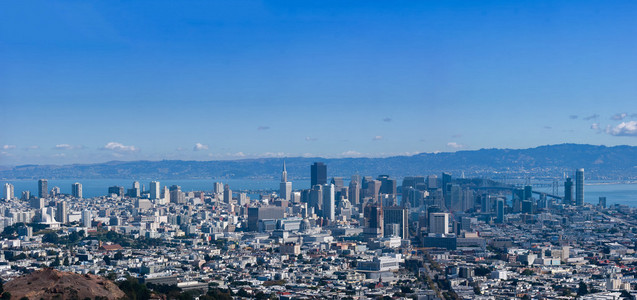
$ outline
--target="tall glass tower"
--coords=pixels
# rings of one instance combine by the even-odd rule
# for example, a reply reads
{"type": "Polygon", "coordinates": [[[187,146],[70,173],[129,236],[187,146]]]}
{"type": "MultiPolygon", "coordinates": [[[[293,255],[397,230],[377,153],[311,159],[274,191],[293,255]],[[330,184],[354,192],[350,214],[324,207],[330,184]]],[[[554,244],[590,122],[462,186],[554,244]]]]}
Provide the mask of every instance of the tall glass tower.
{"type": "Polygon", "coordinates": [[[583,168],[576,170],[576,199],[576,203],[574,203],[578,206],[583,206],[584,200],[584,170],[583,168]]]}

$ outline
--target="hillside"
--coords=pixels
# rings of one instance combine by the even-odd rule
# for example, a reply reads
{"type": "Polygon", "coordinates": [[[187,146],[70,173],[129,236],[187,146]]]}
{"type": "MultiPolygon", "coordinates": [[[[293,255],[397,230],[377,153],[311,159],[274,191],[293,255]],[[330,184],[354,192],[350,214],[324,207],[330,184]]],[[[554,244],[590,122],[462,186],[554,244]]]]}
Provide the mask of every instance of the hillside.
{"type": "Polygon", "coordinates": [[[97,298],[106,299],[121,299],[126,295],[112,282],[104,278],[94,275],[83,275],[67,272],[63,272],[52,269],[42,269],[32,273],[16,278],[4,284],[4,290],[11,293],[13,299],[20,299],[24,297],[31,299],[93,299],[97,298]]]}
{"type": "MultiPolygon", "coordinates": [[[[301,179],[309,177],[310,164],[315,161],[324,161],[328,166],[328,176],[349,176],[353,174],[369,175],[373,176],[384,174],[399,178],[403,176],[438,174],[444,171],[459,176],[463,171],[466,176],[496,176],[517,177],[538,176],[561,177],[564,173],[572,174],[576,168],[585,168],[587,179],[637,179],[637,146],[616,146],[612,147],[574,144],[559,144],[526,149],[486,149],[441,153],[423,153],[412,156],[399,156],[383,158],[344,158],[332,159],[299,157],[285,158],[289,176],[293,179],[301,179]]],[[[95,164],[55,165],[26,165],[0,170],[0,179],[79,179],[127,178],[144,179],[197,179],[220,178],[278,178],[284,158],[263,158],[226,161],[185,161],[175,160],[153,161],[116,161],[95,164]]]]}

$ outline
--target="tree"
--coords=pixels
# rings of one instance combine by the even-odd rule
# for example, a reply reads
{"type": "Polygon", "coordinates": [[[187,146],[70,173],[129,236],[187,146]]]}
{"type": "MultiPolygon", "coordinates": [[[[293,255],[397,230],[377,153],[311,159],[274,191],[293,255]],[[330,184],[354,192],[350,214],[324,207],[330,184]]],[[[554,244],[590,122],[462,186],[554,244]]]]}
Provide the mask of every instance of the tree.
{"type": "Polygon", "coordinates": [[[105,255],[103,259],[106,264],[109,265],[110,265],[111,261],[111,258],[107,255],[105,255]]]}
{"type": "Polygon", "coordinates": [[[59,239],[58,235],[54,232],[49,232],[45,234],[44,235],[42,239],[43,242],[48,243],[58,244],[59,243],[59,239]]]}
{"type": "Polygon", "coordinates": [[[582,296],[588,294],[588,289],[586,283],[585,283],[582,281],[580,281],[578,288],[577,296],[582,296]]]}

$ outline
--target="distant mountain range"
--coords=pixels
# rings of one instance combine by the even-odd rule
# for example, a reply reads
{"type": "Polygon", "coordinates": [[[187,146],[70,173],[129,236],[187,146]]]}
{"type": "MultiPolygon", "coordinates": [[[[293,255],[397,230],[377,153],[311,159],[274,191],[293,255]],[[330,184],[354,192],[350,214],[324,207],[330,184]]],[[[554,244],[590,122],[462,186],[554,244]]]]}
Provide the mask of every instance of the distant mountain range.
{"type": "Polygon", "coordinates": [[[289,158],[269,158],[220,161],[188,161],[174,160],[152,161],[113,161],[104,163],[63,165],[24,165],[0,170],[0,179],[36,179],[40,178],[61,179],[177,179],[248,178],[273,179],[279,177],[284,159],[291,179],[307,179],[310,175],[310,165],[317,160],[328,164],[328,177],[337,176],[349,177],[354,174],[374,176],[385,174],[400,179],[404,176],[428,175],[448,172],[455,176],[460,176],[463,172],[466,177],[518,178],[533,177],[562,178],[563,174],[572,175],[577,168],[585,168],[587,179],[637,180],[637,146],[616,146],[612,147],[577,144],[559,144],[526,149],[486,149],[440,153],[423,153],[411,156],[399,156],[383,158],[340,158],[334,159],[295,157],[289,158]]]}

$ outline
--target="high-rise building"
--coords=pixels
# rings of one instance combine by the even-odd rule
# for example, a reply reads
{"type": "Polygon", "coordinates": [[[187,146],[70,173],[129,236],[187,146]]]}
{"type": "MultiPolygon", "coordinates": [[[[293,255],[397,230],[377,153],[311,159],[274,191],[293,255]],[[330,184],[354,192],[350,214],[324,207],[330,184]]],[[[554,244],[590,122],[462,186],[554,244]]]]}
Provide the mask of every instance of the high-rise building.
{"type": "Polygon", "coordinates": [[[379,191],[379,193],[383,194],[392,195],[396,195],[397,191],[397,181],[393,179],[390,179],[388,175],[378,175],[377,179],[381,184],[379,191]]]}
{"type": "Polygon", "coordinates": [[[451,174],[442,172],[442,178],[441,182],[442,186],[441,187],[443,190],[443,197],[446,199],[450,190],[450,186],[452,181],[452,177],[451,174]]]}
{"type": "Polygon", "coordinates": [[[160,189],[160,182],[156,181],[151,181],[150,184],[150,199],[151,199],[155,200],[160,198],[161,194],[160,189]]]}
{"type": "Polygon", "coordinates": [[[289,201],[290,199],[291,201],[292,186],[292,182],[288,182],[287,178],[287,174],[285,162],[283,162],[283,170],[282,170],[280,186],[279,193],[279,197],[289,201]]]}
{"type": "Polygon", "coordinates": [[[77,182],[73,184],[72,185],[72,196],[76,198],[83,198],[82,184],[77,182]]]}
{"type": "Polygon", "coordinates": [[[430,189],[434,189],[438,188],[438,179],[436,175],[431,175],[427,176],[427,188],[430,189]]]}
{"type": "Polygon", "coordinates": [[[128,190],[128,196],[134,198],[139,198],[141,195],[141,187],[139,182],[138,181],[134,181],[132,185],[132,188],[128,190]]]}
{"type": "Polygon", "coordinates": [[[224,190],[224,184],[221,182],[215,182],[214,185],[214,193],[217,194],[222,194],[224,190]]]}
{"type": "Polygon", "coordinates": [[[179,185],[172,185],[170,188],[170,202],[172,203],[181,204],[185,203],[185,196],[182,192],[179,185]]]}
{"type": "Polygon", "coordinates": [[[68,209],[67,204],[65,201],[61,201],[57,203],[56,210],[56,214],[55,219],[62,224],[64,224],[68,223],[68,209]]]}
{"type": "Polygon", "coordinates": [[[171,202],[170,195],[170,191],[168,187],[166,186],[165,185],[162,191],[162,195],[163,203],[169,203],[171,202]]]}
{"type": "Polygon", "coordinates": [[[23,191],[21,196],[21,200],[28,201],[31,197],[30,191],[26,190],[28,191],[23,191]]]}
{"type": "Polygon", "coordinates": [[[354,176],[352,176],[352,180],[350,181],[349,188],[349,193],[348,197],[351,204],[355,206],[358,206],[360,202],[360,194],[361,184],[359,180],[354,180],[354,176]]]}
{"type": "Polygon", "coordinates": [[[381,182],[378,180],[374,180],[370,178],[369,180],[363,181],[365,182],[367,187],[365,190],[365,197],[371,197],[375,203],[378,201],[378,198],[381,186],[381,182]]]}
{"type": "Polygon", "coordinates": [[[572,180],[569,176],[565,181],[564,186],[564,198],[562,202],[564,204],[568,205],[572,205],[574,204],[573,197],[573,182],[572,180]]]}
{"type": "Polygon", "coordinates": [[[447,213],[431,213],[429,219],[429,233],[438,234],[449,234],[449,214],[447,213]]]}
{"type": "Polygon", "coordinates": [[[14,197],[14,187],[13,185],[9,183],[5,183],[3,189],[3,193],[4,199],[9,200],[13,199],[14,197]]]}
{"type": "Polygon", "coordinates": [[[241,192],[237,194],[237,203],[239,206],[243,206],[247,204],[248,202],[248,200],[247,193],[243,192],[241,192]]]}
{"type": "Polygon", "coordinates": [[[38,210],[43,208],[45,207],[44,198],[34,197],[29,200],[30,202],[30,206],[33,208],[38,210]]]}
{"type": "Polygon", "coordinates": [[[333,184],[334,185],[336,190],[339,191],[344,187],[344,181],[342,177],[333,177],[331,180],[331,184],[333,184]]]}
{"type": "Polygon", "coordinates": [[[379,205],[374,204],[372,205],[368,205],[364,207],[364,214],[365,226],[363,230],[363,234],[368,238],[376,238],[384,236],[384,225],[383,208],[379,205]]]}
{"type": "Polygon", "coordinates": [[[86,210],[82,212],[81,222],[83,227],[90,228],[92,224],[92,216],[91,211],[87,210],[86,210]]]}
{"type": "Polygon", "coordinates": [[[276,206],[263,206],[261,207],[252,207],[248,208],[248,220],[247,218],[248,231],[257,231],[258,227],[258,220],[275,220],[284,218],[284,208],[276,206]]]}
{"type": "Polygon", "coordinates": [[[496,201],[496,210],[497,214],[496,223],[502,224],[503,222],[504,224],[504,218],[505,202],[503,198],[498,198],[496,201]]]}
{"type": "Polygon", "coordinates": [[[228,184],[227,183],[224,187],[223,194],[223,199],[225,203],[230,204],[232,201],[232,190],[230,189],[228,184]]]}
{"type": "Polygon", "coordinates": [[[321,162],[315,162],[311,167],[311,186],[327,184],[327,168],[325,164],[321,162]]]}
{"type": "Polygon", "coordinates": [[[113,186],[108,188],[108,194],[115,194],[120,197],[124,196],[124,187],[118,186],[113,186]]]}
{"type": "Polygon", "coordinates": [[[323,186],[321,185],[316,185],[314,186],[313,186],[309,193],[308,209],[312,209],[313,210],[315,214],[319,215],[323,208],[323,186]]]}
{"type": "Polygon", "coordinates": [[[332,184],[325,184],[323,187],[323,205],[322,214],[324,218],[330,221],[335,221],[335,186],[332,184]]]}
{"type": "Polygon", "coordinates": [[[606,208],[607,204],[607,198],[602,196],[600,196],[599,199],[599,204],[598,204],[600,208],[606,208]]]}
{"type": "MultiPolygon", "coordinates": [[[[399,236],[403,239],[409,239],[408,222],[408,209],[403,207],[394,206],[392,207],[385,207],[383,215],[384,215],[384,222],[385,226],[388,224],[397,224],[399,227],[399,236]]],[[[387,235],[387,232],[384,233],[387,235]]]]}
{"type": "Polygon", "coordinates": [[[39,180],[38,181],[38,197],[43,198],[48,198],[48,181],[45,179],[41,179],[39,180]]]}
{"type": "Polygon", "coordinates": [[[521,200],[527,200],[532,199],[532,187],[531,185],[528,185],[524,186],[524,198],[521,200]]]}
{"type": "Polygon", "coordinates": [[[581,168],[576,171],[576,198],[575,196],[576,203],[574,203],[578,206],[583,206],[584,202],[584,170],[585,169],[581,168]]]}

